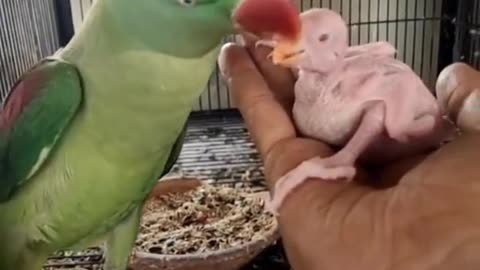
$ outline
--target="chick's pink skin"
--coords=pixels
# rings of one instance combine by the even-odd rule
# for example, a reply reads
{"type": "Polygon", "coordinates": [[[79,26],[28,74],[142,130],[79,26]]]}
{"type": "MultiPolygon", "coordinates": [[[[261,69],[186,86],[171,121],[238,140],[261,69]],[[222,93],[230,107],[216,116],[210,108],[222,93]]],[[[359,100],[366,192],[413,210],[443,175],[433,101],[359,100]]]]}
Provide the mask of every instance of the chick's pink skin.
{"type": "Polygon", "coordinates": [[[339,14],[326,9],[312,9],[301,14],[303,35],[302,40],[303,52],[297,55],[296,64],[289,66],[298,70],[298,79],[295,86],[295,102],[293,110],[293,116],[298,129],[305,136],[323,141],[342,148],[335,155],[325,158],[316,157],[304,162],[277,181],[272,201],[269,206],[273,212],[277,212],[283,201],[290,192],[310,177],[324,180],[351,179],[356,175],[355,164],[359,159],[363,162],[377,165],[438,146],[452,127],[442,119],[436,99],[410,67],[394,58],[396,48],[385,42],[380,42],[363,45],[348,47],[347,27],[339,14]]]}

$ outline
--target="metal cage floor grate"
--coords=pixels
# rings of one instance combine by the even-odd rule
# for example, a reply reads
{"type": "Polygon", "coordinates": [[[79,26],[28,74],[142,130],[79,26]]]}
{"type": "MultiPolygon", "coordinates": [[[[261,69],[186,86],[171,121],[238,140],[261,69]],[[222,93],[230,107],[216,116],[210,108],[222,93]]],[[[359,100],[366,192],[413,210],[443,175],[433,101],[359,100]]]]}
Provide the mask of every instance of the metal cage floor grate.
{"type": "MultiPolygon", "coordinates": [[[[58,256],[53,256],[44,267],[43,270],[103,270],[103,265],[104,259],[102,250],[98,248],[94,248],[86,251],[73,254],[58,254],[58,256]]],[[[279,270],[290,270],[290,267],[280,241],[268,249],[267,249],[249,264],[241,270],[268,270],[272,269],[279,270]]]]}
{"type": "MultiPolygon", "coordinates": [[[[187,132],[183,148],[179,158],[171,173],[166,177],[175,177],[179,175],[194,177],[215,185],[227,185],[236,187],[247,186],[259,191],[266,190],[261,160],[253,142],[250,138],[241,116],[236,110],[225,110],[227,111],[203,112],[197,112],[192,114],[189,120],[187,132]]],[[[76,253],[70,252],[60,252],[52,256],[44,268],[46,270],[74,269],[78,267],[89,270],[102,270],[103,256],[100,248],[93,248],[88,250],[76,253]]],[[[288,270],[289,267],[280,242],[268,249],[243,270],[264,269],[288,270]]]]}
{"type": "Polygon", "coordinates": [[[238,112],[233,110],[227,110],[205,113],[193,113],[190,119],[185,141],[180,157],[173,169],[171,174],[182,174],[186,176],[198,177],[200,179],[218,184],[235,185],[245,185],[258,189],[264,189],[264,182],[263,167],[258,153],[238,112]]]}

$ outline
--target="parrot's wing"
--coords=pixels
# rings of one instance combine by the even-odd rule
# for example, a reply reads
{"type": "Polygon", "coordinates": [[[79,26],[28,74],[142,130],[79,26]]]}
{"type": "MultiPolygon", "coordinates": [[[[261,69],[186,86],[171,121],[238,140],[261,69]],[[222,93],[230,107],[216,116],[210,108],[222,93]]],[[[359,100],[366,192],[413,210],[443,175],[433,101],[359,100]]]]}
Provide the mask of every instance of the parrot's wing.
{"type": "Polygon", "coordinates": [[[53,59],[45,59],[28,71],[18,80],[5,100],[3,109],[0,114],[0,202],[8,200],[20,186],[29,180],[44,164],[53,149],[75,116],[82,102],[82,87],[81,76],[75,66],[61,60],[53,59]]]}

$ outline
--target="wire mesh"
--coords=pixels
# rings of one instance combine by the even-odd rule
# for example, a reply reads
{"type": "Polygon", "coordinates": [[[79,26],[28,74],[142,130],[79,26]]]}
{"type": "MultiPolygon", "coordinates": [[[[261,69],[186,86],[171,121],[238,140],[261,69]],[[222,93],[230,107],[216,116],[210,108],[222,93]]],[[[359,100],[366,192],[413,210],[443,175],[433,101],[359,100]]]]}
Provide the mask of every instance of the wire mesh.
{"type": "Polygon", "coordinates": [[[456,24],[457,28],[456,32],[455,61],[460,61],[468,63],[476,68],[480,68],[480,0],[466,0],[458,2],[458,15],[454,23],[456,24]]]}
{"type": "Polygon", "coordinates": [[[467,61],[471,64],[476,68],[479,69],[480,67],[480,0],[476,0],[475,2],[474,0],[474,5],[472,17],[470,24],[470,29],[469,31],[472,36],[471,45],[470,43],[471,58],[467,61]]]}
{"type": "Polygon", "coordinates": [[[326,0],[300,0],[303,10],[315,6],[330,8],[342,14],[350,27],[350,45],[355,45],[378,41],[388,41],[398,49],[397,58],[411,66],[430,88],[434,85],[437,73],[438,49],[442,0],[436,0],[354,0],[342,0],[338,1],[326,0]]]}
{"type": "Polygon", "coordinates": [[[2,0],[0,3],[0,95],[3,100],[16,80],[20,77],[22,73],[36,63],[40,59],[53,53],[58,49],[58,44],[57,27],[53,2],[52,0],[2,0]]]}
{"type": "Polygon", "coordinates": [[[470,59],[469,60],[469,64],[470,63],[476,67],[477,69],[480,68],[480,0],[476,0],[478,1],[475,1],[475,5],[473,11],[473,18],[471,24],[471,29],[470,31],[473,37],[471,43],[472,58],[470,59]]]}
{"type": "MultiPolygon", "coordinates": [[[[302,11],[312,7],[326,7],[341,13],[350,26],[350,44],[354,45],[381,40],[390,41],[398,50],[397,57],[411,66],[430,88],[433,88],[438,70],[439,47],[441,32],[440,25],[443,18],[441,12],[442,0],[332,0],[293,0],[302,11]]],[[[0,34],[1,41],[0,52],[1,59],[0,74],[0,91],[2,99],[20,75],[42,57],[52,54],[58,47],[57,25],[55,20],[53,0],[27,0],[23,1],[5,0],[0,3],[0,34]]],[[[458,2],[460,6],[471,3],[467,11],[468,15],[455,18],[454,23],[458,24],[457,30],[457,43],[462,43],[457,60],[467,62],[479,68],[480,27],[479,0],[471,1],[464,0],[458,2]]],[[[236,108],[224,80],[216,67],[203,93],[194,106],[194,111],[207,111],[236,108]]],[[[70,0],[74,29],[78,30],[95,0],[70,0]]],[[[234,37],[227,37],[224,42],[232,41],[234,37]]]]}
{"type": "MultiPolygon", "coordinates": [[[[293,0],[300,10],[304,10],[314,7],[322,7],[329,8],[341,13],[350,26],[350,44],[354,45],[381,40],[388,41],[395,45],[398,50],[397,57],[411,66],[429,87],[433,87],[437,74],[438,46],[439,42],[442,0],[320,0],[293,0]]],[[[235,107],[224,80],[216,67],[208,83],[205,90],[194,106],[194,111],[209,111],[221,109],[230,109],[235,107]]],[[[85,16],[94,0],[71,0],[75,29],[79,29],[85,16]]],[[[232,41],[234,37],[228,37],[225,42],[232,41]]]]}

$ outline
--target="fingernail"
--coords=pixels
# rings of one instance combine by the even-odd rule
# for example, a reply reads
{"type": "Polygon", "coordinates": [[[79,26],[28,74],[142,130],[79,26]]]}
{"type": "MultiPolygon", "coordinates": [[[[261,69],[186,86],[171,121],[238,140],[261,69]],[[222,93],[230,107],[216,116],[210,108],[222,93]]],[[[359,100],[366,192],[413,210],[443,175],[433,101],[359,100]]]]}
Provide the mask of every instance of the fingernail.
{"type": "Polygon", "coordinates": [[[218,62],[219,70],[222,75],[228,82],[231,77],[245,74],[247,72],[252,69],[255,69],[255,66],[251,60],[245,48],[236,44],[232,43],[228,43],[221,47],[220,53],[218,58],[218,62]]]}
{"type": "Polygon", "coordinates": [[[231,50],[235,45],[234,43],[227,43],[222,46],[222,47],[219,54],[218,61],[219,69],[223,77],[224,75],[225,79],[228,79],[230,75],[230,69],[228,61],[228,55],[231,50]]]}
{"type": "Polygon", "coordinates": [[[235,42],[241,46],[245,46],[245,44],[246,44],[243,36],[239,34],[237,35],[235,35],[235,42]]]}

